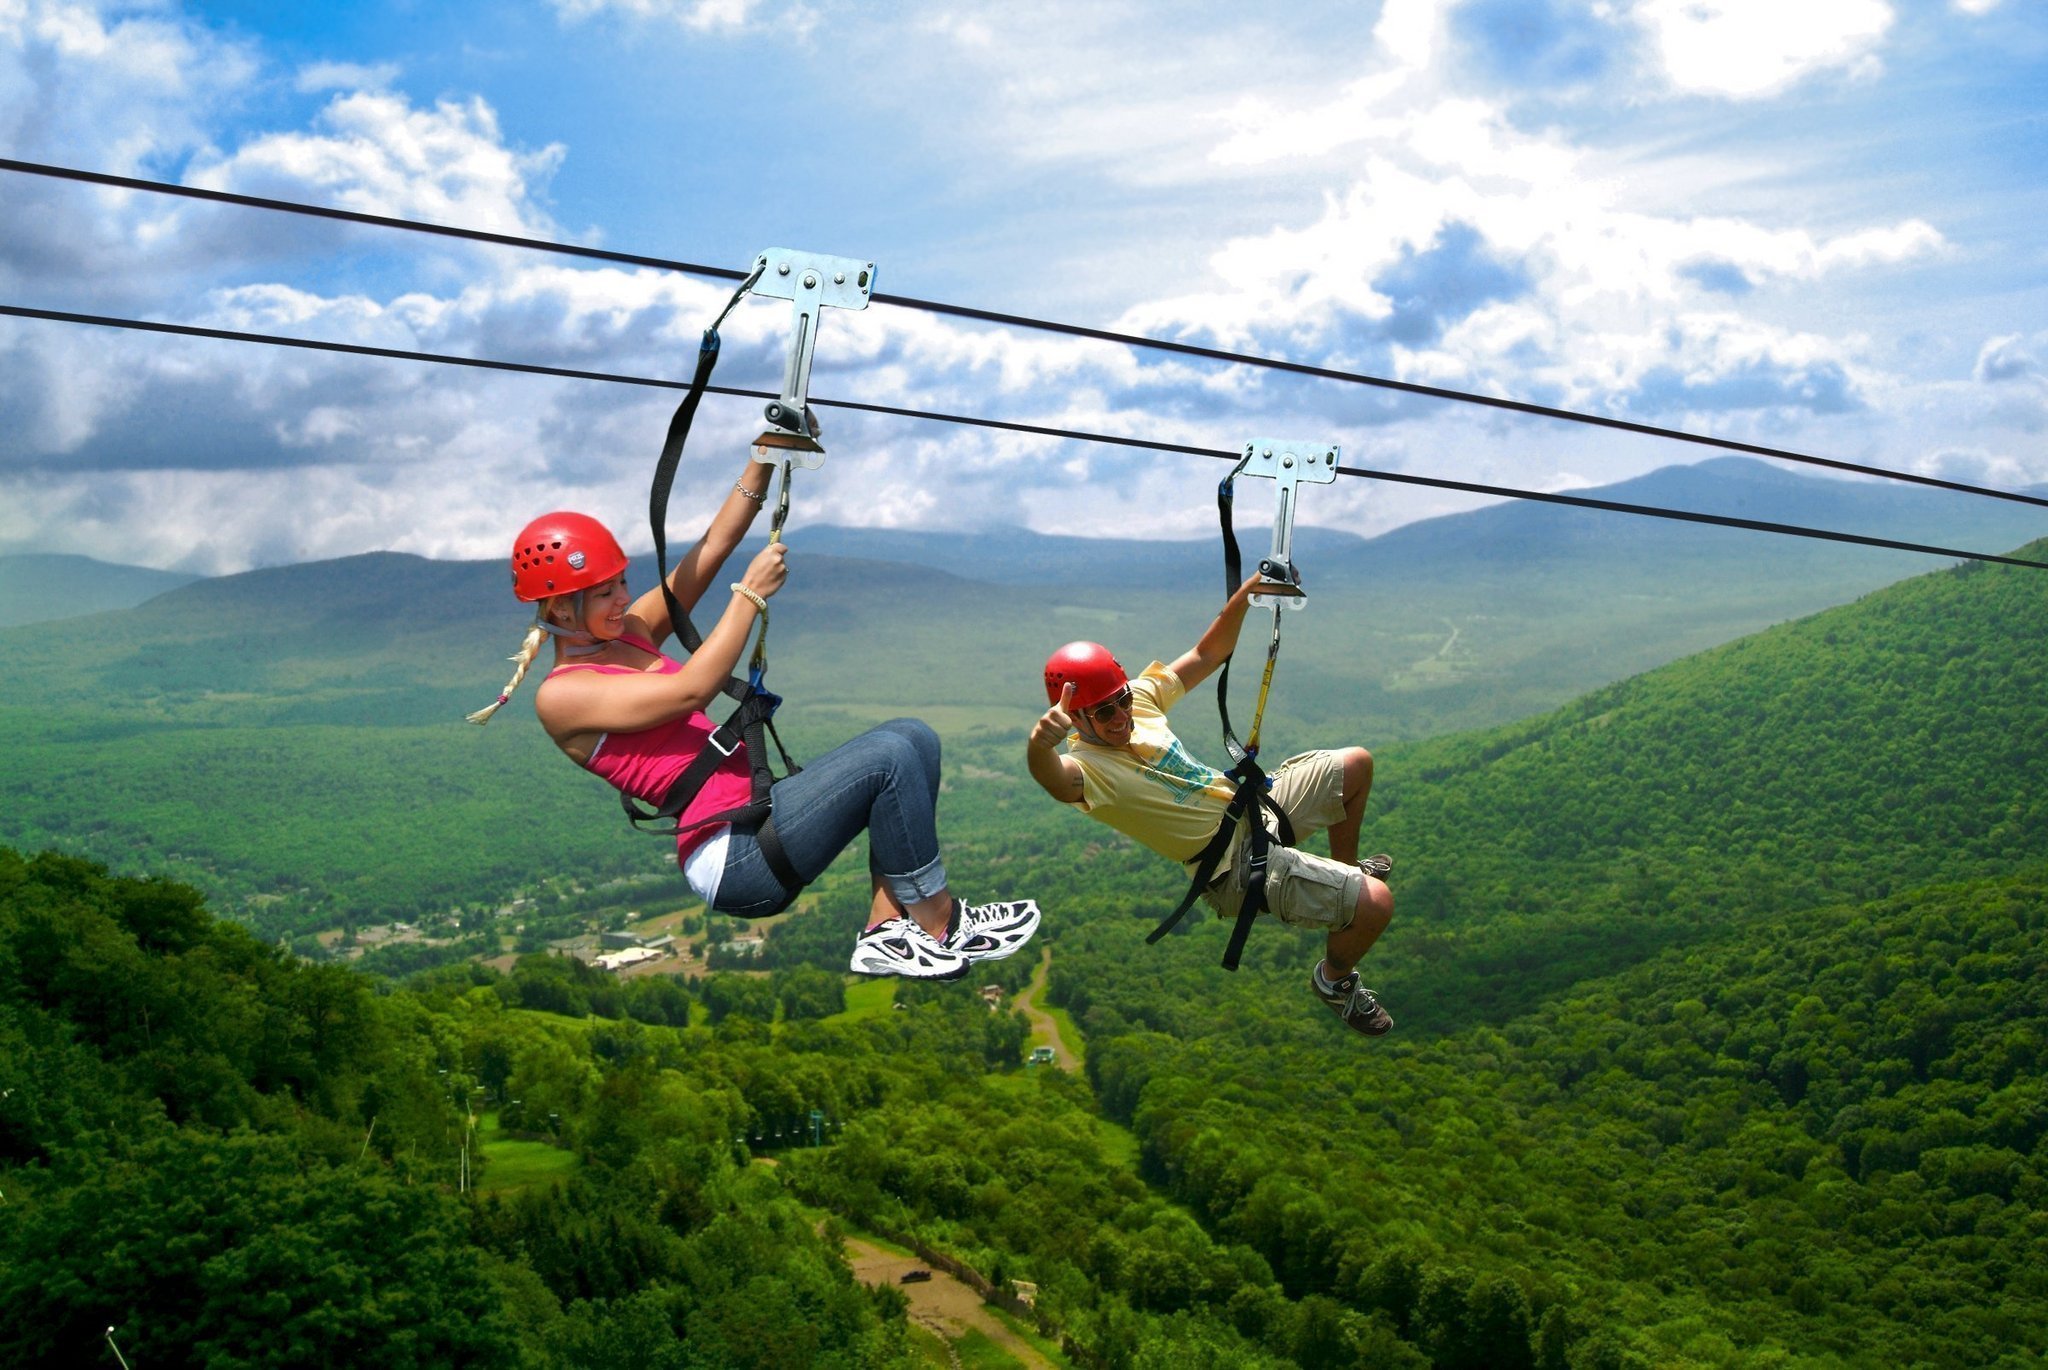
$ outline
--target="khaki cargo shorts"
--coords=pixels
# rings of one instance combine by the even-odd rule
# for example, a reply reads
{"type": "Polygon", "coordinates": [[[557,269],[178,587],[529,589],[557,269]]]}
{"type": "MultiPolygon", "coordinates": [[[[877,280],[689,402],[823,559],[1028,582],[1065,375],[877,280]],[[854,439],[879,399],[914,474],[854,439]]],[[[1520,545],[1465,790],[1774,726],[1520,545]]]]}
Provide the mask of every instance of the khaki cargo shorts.
{"type": "MultiPolygon", "coordinates": [[[[1364,878],[1361,868],[1277,844],[1269,845],[1265,893],[1269,912],[1287,924],[1327,931],[1348,926],[1355,913],[1364,878]]],[[[1344,818],[1342,761],[1336,751],[1312,751],[1288,758],[1272,774],[1271,798],[1289,815],[1298,842],[1344,818]]],[[[1234,920],[1244,898],[1244,873],[1249,865],[1249,827],[1239,835],[1230,867],[1202,896],[1221,918],[1234,920]]]]}

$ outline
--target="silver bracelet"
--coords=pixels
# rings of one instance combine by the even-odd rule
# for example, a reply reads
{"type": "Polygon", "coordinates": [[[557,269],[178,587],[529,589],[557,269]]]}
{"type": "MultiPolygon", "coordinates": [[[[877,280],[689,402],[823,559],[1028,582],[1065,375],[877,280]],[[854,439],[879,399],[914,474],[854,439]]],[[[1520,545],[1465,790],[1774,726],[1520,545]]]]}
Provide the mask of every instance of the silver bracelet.
{"type": "Polygon", "coordinates": [[[754,605],[764,619],[768,616],[768,606],[766,600],[760,594],[744,584],[739,582],[733,582],[729,587],[732,592],[742,595],[754,605]]]}
{"type": "Polygon", "coordinates": [[[738,494],[759,506],[764,505],[767,495],[765,490],[757,493],[749,490],[736,480],[733,489],[738,494]]]}

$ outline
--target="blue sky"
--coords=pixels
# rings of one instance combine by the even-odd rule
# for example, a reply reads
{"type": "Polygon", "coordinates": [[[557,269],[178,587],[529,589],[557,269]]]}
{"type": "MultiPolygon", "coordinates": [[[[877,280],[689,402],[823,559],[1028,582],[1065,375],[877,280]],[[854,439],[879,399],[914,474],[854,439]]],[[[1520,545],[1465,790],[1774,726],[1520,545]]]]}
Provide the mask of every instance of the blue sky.
{"type": "MultiPolygon", "coordinates": [[[[1288,6],[1278,17],[1227,4],[790,4],[772,0],[575,0],[298,6],[0,0],[0,155],[741,267],[771,244],[875,260],[884,292],[1180,338],[1993,485],[2048,482],[2048,188],[2048,8],[2038,0],[1421,0],[1288,6]]],[[[0,319],[0,552],[39,549],[208,572],[387,548],[445,557],[496,557],[531,513],[580,506],[634,531],[672,397],[653,392],[0,319]]],[[[728,288],[696,279],[0,174],[0,302],[677,377],[728,288]]],[[[1225,447],[1268,434],[1342,443],[1347,463],[1542,489],[1574,489],[1709,455],[1704,449],[880,307],[825,316],[812,393],[1225,447]]],[[[1202,536],[1212,527],[1214,463],[827,411],[828,463],[797,482],[796,546],[803,521],[916,528],[1007,524],[1101,536],[1202,536]]],[[[739,468],[758,407],[714,398],[701,417],[674,522],[691,526],[739,468]]],[[[1349,479],[1304,497],[1301,520],[1372,533],[1473,500],[1349,479]]],[[[720,381],[775,387],[788,307],[759,300],[733,316],[720,381]]]]}

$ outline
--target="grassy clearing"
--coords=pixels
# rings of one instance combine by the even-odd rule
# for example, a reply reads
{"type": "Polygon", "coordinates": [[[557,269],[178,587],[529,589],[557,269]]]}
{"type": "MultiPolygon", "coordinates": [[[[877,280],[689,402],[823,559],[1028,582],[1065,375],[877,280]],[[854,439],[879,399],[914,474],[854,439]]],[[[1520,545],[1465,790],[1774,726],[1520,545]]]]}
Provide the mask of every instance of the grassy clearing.
{"type": "Polygon", "coordinates": [[[1120,1169],[1135,1171],[1139,1158],[1139,1145],[1134,1134],[1125,1129],[1107,1121],[1098,1120],[1097,1132],[1103,1158],[1107,1162],[1120,1169]]]}
{"type": "MultiPolygon", "coordinates": [[[[1073,1363],[1054,1341],[1050,1341],[1033,1325],[991,1304],[983,1304],[991,1317],[1012,1331],[1020,1341],[1057,1366],[1069,1366],[1073,1363]]],[[[1015,1366],[1023,1363],[973,1328],[953,1345],[964,1366],[1015,1366]],[[981,1351],[970,1343],[982,1343],[990,1360],[974,1360],[981,1351]]]]}
{"type": "Polygon", "coordinates": [[[883,977],[850,978],[845,994],[845,1010],[833,1016],[827,1021],[846,1022],[885,1016],[893,1010],[897,983],[894,979],[883,977]]]}
{"type": "Polygon", "coordinates": [[[550,1033],[560,1033],[581,1039],[587,1037],[595,1023],[602,1021],[591,1016],[577,1018],[536,1009],[506,1008],[504,1012],[550,1033]]]}
{"type": "Polygon", "coordinates": [[[504,1136],[496,1112],[486,1112],[478,1117],[477,1136],[485,1161],[485,1166],[476,1184],[478,1192],[507,1191],[553,1182],[573,1174],[581,1163],[575,1154],[543,1142],[513,1139],[504,1136]]]}
{"type": "Polygon", "coordinates": [[[908,1349],[917,1359],[917,1364],[941,1367],[950,1367],[955,1363],[951,1350],[951,1344],[923,1325],[913,1320],[906,1319],[908,1349]]]}
{"type": "Polygon", "coordinates": [[[1000,1347],[982,1332],[969,1327],[952,1346],[962,1370],[1013,1370],[1021,1364],[1019,1360],[1000,1347]]]}

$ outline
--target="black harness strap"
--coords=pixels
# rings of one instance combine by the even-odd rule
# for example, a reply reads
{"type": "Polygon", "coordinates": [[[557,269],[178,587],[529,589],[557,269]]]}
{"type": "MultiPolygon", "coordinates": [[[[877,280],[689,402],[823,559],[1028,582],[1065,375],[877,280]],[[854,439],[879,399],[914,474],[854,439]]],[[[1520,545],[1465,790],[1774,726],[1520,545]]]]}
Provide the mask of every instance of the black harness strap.
{"type": "MultiPolygon", "coordinates": [[[[776,781],[799,771],[771,722],[782,698],[762,687],[763,665],[757,653],[755,669],[745,678],[730,676],[720,690],[738,705],[651,809],[622,792],[620,801],[630,821],[644,830],[652,823],[667,824],[652,831],[675,834],[716,823],[759,824],[754,836],[771,871],[790,897],[806,883],[792,864],[774,828],[771,790],[776,781]],[[716,768],[743,744],[747,748],[751,771],[751,801],[683,825],[680,818],[716,768]],[[786,771],[777,778],[767,758],[766,741],[771,739],[786,771]]],[[[656,553],[660,586],[678,641],[692,655],[702,647],[702,637],[671,588],[666,557],[665,516],[681,454],[719,354],[718,327],[759,276],[758,266],[703,336],[694,378],[671,419],[650,488],[649,517],[656,553]]]]}
{"type": "MultiPolygon", "coordinates": [[[[1179,905],[1147,935],[1147,944],[1157,943],[1183,919],[1216,878],[1216,871],[1248,816],[1250,823],[1245,889],[1222,962],[1224,968],[1235,972],[1251,928],[1259,913],[1267,908],[1265,889],[1270,847],[1275,834],[1268,830],[1264,816],[1272,815],[1281,846],[1295,846],[1296,838],[1289,816],[1269,797],[1270,780],[1257,763],[1258,718],[1254,719],[1252,744],[1241,744],[1232,730],[1226,705],[1230,659],[1227,655],[1218,673],[1217,697],[1226,747],[1236,763],[1227,775],[1234,783],[1233,793],[1215,833],[1195,860],[1195,874],[1179,905]]],[[[1225,557],[1226,595],[1234,594],[1243,578],[1241,553],[1233,529],[1234,480],[1249,461],[1249,453],[1218,486],[1218,503],[1225,557]]],[[[1269,651],[1269,668],[1278,644],[1277,629],[1269,651]]]]}
{"type": "MultiPolygon", "coordinates": [[[[1241,461],[1218,485],[1218,506],[1224,551],[1226,596],[1234,594],[1243,577],[1241,553],[1234,532],[1233,512],[1235,479],[1245,466],[1247,461],[1241,461]]],[[[1243,750],[1238,743],[1228,715],[1227,702],[1229,675],[1233,652],[1225,657],[1218,674],[1217,699],[1226,748],[1235,759],[1243,757],[1243,750]]]]}
{"type": "Polygon", "coordinates": [[[1228,774],[1235,782],[1235,790],[1215,833],[1194,861],[1196,871],[1180,904],[1147,935],[1147,944],[1157,943],[1183,919],[1200,897],[1214,883],[1218,866],[1235,841],[1246,818],[1251,817],[1245,891],[1222,963],[1226,969],[1236,970],[1247,935],[1259,912],[1265,908],[1265,879],[1273,833],[1267,828],[1266,817],[1271,815],[1281,846],[1294,846],[1296,839],[1290,818],[1266,793],[1269,782],[1255,758],[1248,755],[1228,774]]]}

